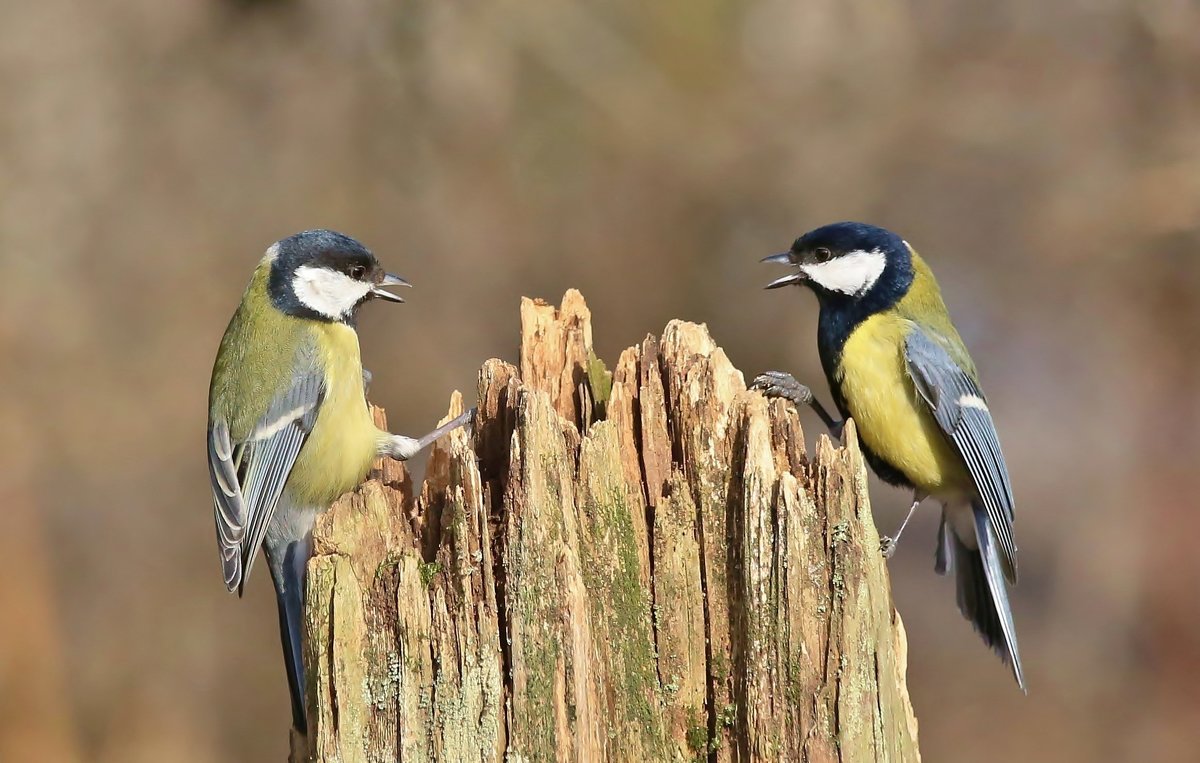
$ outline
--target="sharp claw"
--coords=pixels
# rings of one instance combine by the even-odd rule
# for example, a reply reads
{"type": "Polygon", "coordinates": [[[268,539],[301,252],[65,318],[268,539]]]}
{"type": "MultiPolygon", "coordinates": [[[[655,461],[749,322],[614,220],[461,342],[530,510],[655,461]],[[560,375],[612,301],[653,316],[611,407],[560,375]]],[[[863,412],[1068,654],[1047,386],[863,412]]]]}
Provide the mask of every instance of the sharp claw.
{"type": "Polygon", "coordinates": [[[882,554],[885,559],[889,559],[894,555],[897,545],[894,539],[889,536],[882,536],[880,539],[880,549],[882,554]]]}
{"type": "Polygon", "coordinates": [[[815,399],[811,389],[807,386],[799,383],[792,375],[785,372],[775,371],[769,371],[761,374],[752,382],[751,389],[760,390],[766,397],[786,399],[798,406],[805,406],[814,405],[815,399]]]}

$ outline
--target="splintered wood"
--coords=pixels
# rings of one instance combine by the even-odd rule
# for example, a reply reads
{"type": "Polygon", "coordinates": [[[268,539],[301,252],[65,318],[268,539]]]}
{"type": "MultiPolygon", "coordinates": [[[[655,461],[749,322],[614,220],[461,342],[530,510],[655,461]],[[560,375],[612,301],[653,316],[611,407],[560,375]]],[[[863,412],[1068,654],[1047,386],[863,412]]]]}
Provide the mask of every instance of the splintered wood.
{"type": "MultiPolygon", "coordinates": [[[[677,321],[623,353],[610,375],[592,353],[590,314],[579,292],[570,291],[560,307],[524,300],[520,370],[495,359],[482,366],[474,432],[459,430],[435,446],[420,495],[414,500],[404,471],[393,464],[329,511],[318,524],[309,570],[306,648],[310,737],[292,743],[295,761],[898,761],[919,760],[914,719],[905,684],[906,644],[870,513],[863,462],[851,422],[841,449],[822,436],[810,458],[794,408],[752,392],[703,326],[677,321]]],[[[464,407],[456,394],[450,416],[464,407]]]]}

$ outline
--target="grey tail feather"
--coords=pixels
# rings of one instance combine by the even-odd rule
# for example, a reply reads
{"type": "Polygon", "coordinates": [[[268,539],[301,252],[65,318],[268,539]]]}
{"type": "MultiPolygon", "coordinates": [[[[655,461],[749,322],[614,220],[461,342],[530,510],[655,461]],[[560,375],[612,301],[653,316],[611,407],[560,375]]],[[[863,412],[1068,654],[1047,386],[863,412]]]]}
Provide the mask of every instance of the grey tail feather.
{"type": "Polygon", "coordinates": [[[948,534],[946,518],[943,511],[942,520],[939,527],[936,552],[935,553],[935,570],[938,575],[944,576],[950,571],[954,551],[950,541],[954,537],[952,532],[948,534]]]}
{"type": "Polygon", "coordinates": [[[294,728],[307,735],[305,703],[305,677],[302,644],[304,605],[304,575],[309,554],[305,541],[290,543],[284,552],[282,564],[271,564],[278,605],[281,639],[291,702],[294,728]]]}
{"type": "Polygon", "coordinates": [[[1010,666],[1014,677],[1022,691],[1027,691],[1020,660],[1016,633],[998,552],[985,509],[981,506],[972,505],[972,509],[979,550],[969,548],[946,523],[944,514],[939,537],[937,568],[942,575],[951,566],[956,572],[957,602],[962,614],[970,621],[986,643],[1010,666]]]}

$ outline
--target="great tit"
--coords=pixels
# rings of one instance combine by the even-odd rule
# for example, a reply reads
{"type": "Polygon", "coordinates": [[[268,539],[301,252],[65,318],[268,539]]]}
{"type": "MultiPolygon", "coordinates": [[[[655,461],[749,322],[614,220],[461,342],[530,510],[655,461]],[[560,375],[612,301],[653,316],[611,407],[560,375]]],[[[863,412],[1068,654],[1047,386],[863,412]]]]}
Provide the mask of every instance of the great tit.
{"type": "Polygon", "coordinates": [[[311,532],[317,515],[364,479],[377,455],[404,460],[470,419],[472,410],[419,439],[390,434],[375,426],[365,398],[365,381],[355,323],[359,308],[373,298],[402,303],[404,299],[382,287],[410,285],[404,279],[385,273],[373,254],[354,238],[328,230],[310,230],[287,237],[270,246],[257,267],[220,343],[211,378],[207,440],[217,539],[226,587],[241,595],[260,546],[265,553],[277,596],[282,643],[296,729],[305,732],[304,673],[301,646],[306,567],[311,551],[311,532]]]}
{"type": "Polygon", "coordinates": [[[955,570],[958,608],[1009,666],[1020,688],[1025,689],[1006,583],[1016,583],[1017,569],[1012,490],[998,438],[973,362],[948,314],[937,283],[927,264],[907,242],[888,230],[862,223],[842,222],[818,228],[799,237],[787,252],[767,257],[762,261],[792,266],[796,271],[770,282],[766,289],[803,284],[816,294],[820,309],[816,336],[820,359],[842,422],[834,419],[803,385],[784,372],[769,372],[758,377],[752,385],[768,394],[811,406],[837,437],[846,416],[855,420],[865,458],[883,481],[914,490],[913,503],[895,539],[883,538],[883,552],[889,556],[917,506],[929,496],[943,505],[934,567],[940,575],[955,570]]]}

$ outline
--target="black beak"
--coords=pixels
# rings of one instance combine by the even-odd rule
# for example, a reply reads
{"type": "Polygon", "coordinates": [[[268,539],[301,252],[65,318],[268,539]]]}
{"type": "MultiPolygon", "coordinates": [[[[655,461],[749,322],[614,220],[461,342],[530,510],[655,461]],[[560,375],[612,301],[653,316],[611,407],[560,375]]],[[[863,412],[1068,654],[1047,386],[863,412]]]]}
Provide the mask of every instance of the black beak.
{"type": "MultiPolygon", "coordinates": [[[[804,274],[800,272],[796,272],[776,279],[765,286],[764,289],[773,289],[801,283],[805,280],[804,274]]],[[[789,251],[768,256],[763,258],[761,262],[765,263],[790,265],[795,264],[795,255],[789,251]]]]}
{"type": "Polygon", "coordinates": [[[402,286],[411,288],[412,284],[400,277],[392,274],[386,274],[381,283],[372,288],[371,293],[375,296],[388,301],[403,303],[405,300],[401,297],[391,292],[385,290],[380,287],[389,286],[402,286]]]}

